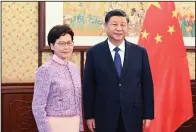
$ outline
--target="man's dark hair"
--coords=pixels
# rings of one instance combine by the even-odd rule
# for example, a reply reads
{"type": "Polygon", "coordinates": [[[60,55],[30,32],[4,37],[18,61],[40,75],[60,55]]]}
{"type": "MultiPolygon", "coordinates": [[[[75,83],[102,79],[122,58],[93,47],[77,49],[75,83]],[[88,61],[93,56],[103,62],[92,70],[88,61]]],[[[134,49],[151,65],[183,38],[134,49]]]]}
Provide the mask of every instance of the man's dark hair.
{"type": "Polygon", "coordinates": [[[129,23],[129,19],[125,12],[119,9],[115,9],[110,11],[106,14],[105,19],[105,23],[108,23],[111,17],[116,16],[121,16],[126,18],[127,22],[128,23],[129,23]]]}

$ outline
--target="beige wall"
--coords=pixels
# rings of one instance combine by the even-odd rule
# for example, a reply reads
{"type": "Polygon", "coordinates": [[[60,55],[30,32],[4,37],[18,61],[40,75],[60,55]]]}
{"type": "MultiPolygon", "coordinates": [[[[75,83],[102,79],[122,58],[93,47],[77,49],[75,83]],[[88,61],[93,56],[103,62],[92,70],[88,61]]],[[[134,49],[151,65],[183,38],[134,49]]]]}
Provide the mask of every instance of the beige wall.
{"type": "Polygon", "coordinates": [[[37,67],[38,53],[37,55],[38,29],[38,6],[37,2],[2,2],[2,57],[3,55],[2,62],[2,82],[29,82],[33,81],[35,72],[37,67]]]}
{"type": "MultiPolygon", "coordinates": [[[[2,2],[2,58],[2,82],[33,82],[34,80],[36,70],[38,66],[38,54],[37,50],[38,38],[38,2],[2,2]]],[[[188,53],[187,57],[189,62],[190,69],[191,79],[195,79],[195,53],[188,53]]],[[[73,56],[72,60],[79,68],[80,64],[80,55],[77,51],[73,56]]],[[[51,53],[43,53],[43,63],[51,57],[51,53]]]]}
{"type": "MultiPolygon", "coordinates": [[[[2,24],[3,22],[2,29],[2,57],[3,55],[2,64],[2,82],[33,82],[35,77],[35,73],[38,66],[38,10],[38,3],[36,2],[2,2],[2,24]]],[[[80,69],[80,54],[77,52],[73,54],[72,60],[80,69]]],[[[44,53],[43,56],[43,63],[51,57],[51,53],[44,53]]]]}

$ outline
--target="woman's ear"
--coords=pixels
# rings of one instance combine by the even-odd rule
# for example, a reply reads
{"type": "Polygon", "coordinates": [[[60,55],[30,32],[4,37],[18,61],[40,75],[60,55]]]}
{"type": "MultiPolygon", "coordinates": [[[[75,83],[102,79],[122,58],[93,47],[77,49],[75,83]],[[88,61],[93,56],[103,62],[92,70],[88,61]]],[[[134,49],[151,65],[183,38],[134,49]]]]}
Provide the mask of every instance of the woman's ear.
{"type": "Polygon", "coordinates": [[[50,44],[51,50],[54,50],[54,46],[51,42],[50,44]]]}

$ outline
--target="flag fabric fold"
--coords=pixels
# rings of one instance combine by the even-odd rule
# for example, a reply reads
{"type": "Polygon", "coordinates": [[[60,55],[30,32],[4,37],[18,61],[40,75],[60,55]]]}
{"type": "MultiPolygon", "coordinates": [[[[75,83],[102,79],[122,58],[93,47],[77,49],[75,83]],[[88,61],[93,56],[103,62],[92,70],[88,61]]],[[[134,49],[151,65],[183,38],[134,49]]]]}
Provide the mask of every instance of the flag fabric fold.
{"type": "Polygon", "coordinates": [[[150,126],[147,132],[173,132],[179,127],[186,121],[190,119],[193,115],[192,96],[191,91],[190,78],[186,53],[186,50],[184,44],[183,39],[178,20],[178,14],[175,8],[174,2],[157,2],[159,7],[154,4],[150,5],[146,13],[138,44],[146,48],[149,58],[152,74],[154,86],[155,117],[150,126]]]}

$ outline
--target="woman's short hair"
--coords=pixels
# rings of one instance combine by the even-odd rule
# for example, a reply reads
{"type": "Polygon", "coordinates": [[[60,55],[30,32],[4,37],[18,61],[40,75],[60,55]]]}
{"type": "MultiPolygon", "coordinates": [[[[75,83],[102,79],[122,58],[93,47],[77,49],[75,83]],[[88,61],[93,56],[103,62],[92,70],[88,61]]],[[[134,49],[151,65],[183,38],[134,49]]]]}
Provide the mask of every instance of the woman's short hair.
{"type": "Polygon", "coordinates": [[[60,36],[65,36],[63,35],[68,34],[72,37],[71,38],[73,42],[74,33],[70,27],[69,25],[65,24],[61,25],[57,25],[52,28],[49,32],[47,37],[48,41],[48,45],[51,46],[50,44],[53,44],[54,45],[56,41],[56,40],[60,38],[60,36]]]}

